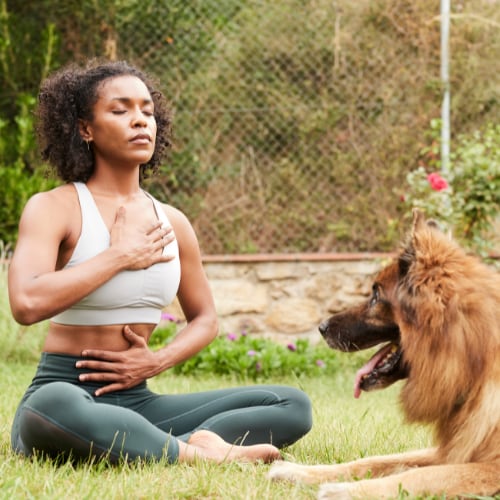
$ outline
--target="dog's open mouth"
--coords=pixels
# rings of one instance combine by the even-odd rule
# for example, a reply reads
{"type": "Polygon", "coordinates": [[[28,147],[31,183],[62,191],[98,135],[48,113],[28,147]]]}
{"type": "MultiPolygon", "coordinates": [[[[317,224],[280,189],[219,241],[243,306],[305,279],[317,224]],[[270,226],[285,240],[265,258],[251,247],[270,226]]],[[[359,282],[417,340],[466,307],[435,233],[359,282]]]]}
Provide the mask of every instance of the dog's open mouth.
{"type": "Polygon", "coordinates": [[[369,391],[386,387],[398,380],[407,376],[407,370],[402,361],[402,351],[398,343],[389,343],[376,352],[372,357],[356,374],[354,386],[354,397],[358,399],[362,391],[369,391]]]}

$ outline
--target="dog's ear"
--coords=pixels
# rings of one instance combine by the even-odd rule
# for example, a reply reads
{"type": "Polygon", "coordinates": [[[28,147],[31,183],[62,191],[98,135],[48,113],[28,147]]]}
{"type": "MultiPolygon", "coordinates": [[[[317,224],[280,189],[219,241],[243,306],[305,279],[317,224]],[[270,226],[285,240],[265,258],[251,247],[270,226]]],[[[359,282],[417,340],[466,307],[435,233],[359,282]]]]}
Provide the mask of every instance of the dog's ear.
{"type": "Polygon", "coordinates": [[[425,226],[426,222],[425,215],[423,211],[417,208],[413,208],[412,212],[413,216],[412,233],[413,234],[423,227],[425,226]]]}
{"type": "Polygon", "coordinates": [[[412,229],[400,253],[398,259],[399,275],[401,279],[406,276],[410,267],[416,258],[416,246],[418,246],[418,232],[426,227],[427,224],[424,212],[418,208],[414,208],[412,212],[413,218],[412,229]]]}
{"type": "Polygon", "coordinates": [[[427,226],[428,226],[435,229],[442,230],[442,228],[438,221],[437,221],[433,219],[428,219],[426,222],[427,226]]]}
{"type": "Polygon", "coordinates": [[[433,219],[426,219],[424,212],[418,208],[414,208],[412,214],[413,212],[413,221],[411,235],[412,238],[415,238],[415,235],[420,231],[427,228],[435,229],[444,233],[445,231],[442,225],[437,220],[433,219]]]}

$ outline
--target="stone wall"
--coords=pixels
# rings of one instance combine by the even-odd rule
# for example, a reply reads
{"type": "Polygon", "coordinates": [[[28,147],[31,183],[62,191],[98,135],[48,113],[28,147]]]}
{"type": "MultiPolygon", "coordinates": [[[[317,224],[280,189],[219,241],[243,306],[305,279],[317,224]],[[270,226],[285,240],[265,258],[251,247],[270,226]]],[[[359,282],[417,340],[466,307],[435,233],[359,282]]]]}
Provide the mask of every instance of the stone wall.
{"type": "MultiPolygon", "coordinates": [[[[204,257],[204,265],[214,297],[220,323],[220,332],[225,333],[246,331],[251,334],[261,335],[284,343],[303,336],[314,342],[320,339],[317,326],[323,319],[370,294],[373,275],[392,258],[390,254],[367,254],[294,255],[216,256],[204,257]]],[[[182,319],[182,313],[177,302],[166,311],[182,319]]]]}

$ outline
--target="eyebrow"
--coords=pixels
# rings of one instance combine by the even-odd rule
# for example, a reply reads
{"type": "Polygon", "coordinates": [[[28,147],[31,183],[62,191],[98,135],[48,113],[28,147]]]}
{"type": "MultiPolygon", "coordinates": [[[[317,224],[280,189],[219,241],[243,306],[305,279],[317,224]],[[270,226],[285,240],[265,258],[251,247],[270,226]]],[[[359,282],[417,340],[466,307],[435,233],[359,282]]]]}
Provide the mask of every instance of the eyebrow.
{"type": "MultiPolygon", "coordinates": [[[[133,101],[133,99],[128,97],[114,97],[110,99],[112,100],[110,101],[118,101],[127,104],[133,101]]],[[[142,99],[142,104],[153,104],[153,100],[149,98],[144,98],[146,99],[142,99]]]]}

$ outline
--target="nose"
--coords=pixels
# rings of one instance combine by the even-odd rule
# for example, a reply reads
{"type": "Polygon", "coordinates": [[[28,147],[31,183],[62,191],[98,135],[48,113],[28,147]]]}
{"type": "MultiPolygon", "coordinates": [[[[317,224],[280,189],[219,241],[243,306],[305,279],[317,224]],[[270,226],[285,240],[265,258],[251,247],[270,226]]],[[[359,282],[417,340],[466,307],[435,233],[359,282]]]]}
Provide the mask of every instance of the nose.
{"type": "Polygon", "coordinates": [[[328,321],[325,320],[320,324],[318,328],[321,334],[323,335],[327,332],[328,328],[328,321]]]}
{"type": "Polygon", "coordinates": [[[132,126],[135,127],[144,127],[147,125],[147,121],[145,116],[141,109],[135,109],[135,110],[132,114],[132,126]]]}

